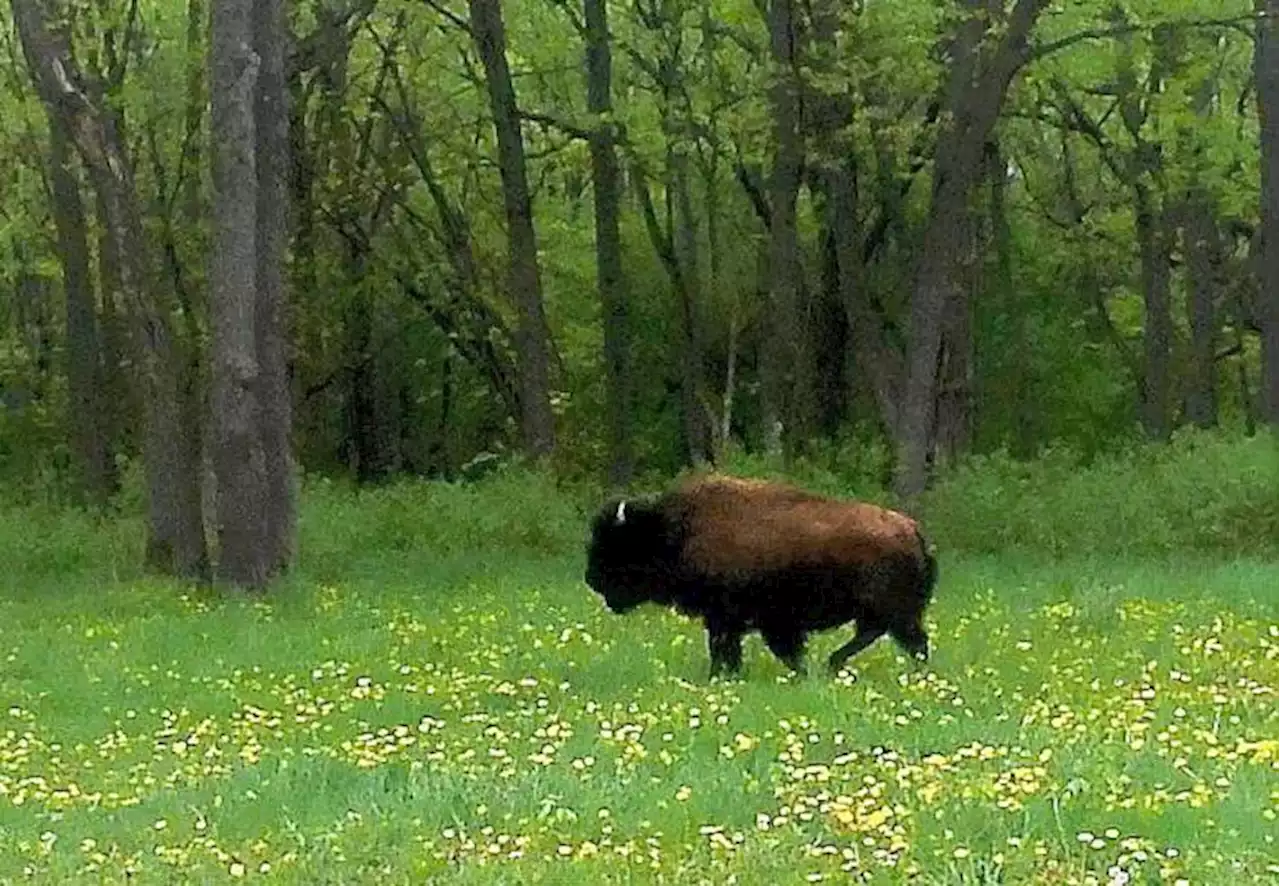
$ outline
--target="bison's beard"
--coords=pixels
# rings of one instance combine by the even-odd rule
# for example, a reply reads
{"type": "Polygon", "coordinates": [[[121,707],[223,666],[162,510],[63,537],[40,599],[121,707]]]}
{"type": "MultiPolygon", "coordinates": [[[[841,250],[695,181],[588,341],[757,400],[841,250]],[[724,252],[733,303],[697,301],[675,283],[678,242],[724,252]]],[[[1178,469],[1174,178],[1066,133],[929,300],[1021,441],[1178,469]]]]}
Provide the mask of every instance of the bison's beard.
{"type": "Polygon", "coordinates": [[[588,576],[587,583],[602,599],[606,607],[613,613],[621,615],[628,613],[637,608],[647,600],[647,596],[632,594],[615,586],[611,586],[600,580],[599,576],[588,576]],[[593,577],[597,581],[592,581],[593,577]]]}

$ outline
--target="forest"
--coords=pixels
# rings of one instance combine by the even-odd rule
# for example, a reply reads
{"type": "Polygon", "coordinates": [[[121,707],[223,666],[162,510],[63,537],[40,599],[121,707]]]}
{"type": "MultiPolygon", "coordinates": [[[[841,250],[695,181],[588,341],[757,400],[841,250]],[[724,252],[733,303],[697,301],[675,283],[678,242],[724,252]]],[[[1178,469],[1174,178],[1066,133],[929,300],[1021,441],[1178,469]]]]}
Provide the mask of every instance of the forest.
{"type": "Polygon", "coordinates": [[[1277,420],[1275,4],[1231,2],[808,3],[680,0],[411,3],[371,0],[259,3],[13,0],[5,33],[0,276],[0,471],[10,496],[109,505],[132,470],[147,489],[153,566],[183,575],[207,570],[206,522],[230,558],[285,562],[294,474],[377,484],[407,476],[462,480],[515,460],[619,486],[746,452],[795,459],[851,457],[907,502],[950,465],[996,452],[1027,460],[1057,446],[1088,459],[1192,426],[1248,433],[1277,420]],[[261,512],[266,497],[275,553],[236,554],[234,515],[261,512]]]}
{"type": "MultiPolygon", "coordinates": [[[[1261,0],[12,0],[0,6],[0,863],[0,883],[734,884],[846,883],[927,886],[1275,885],[1280,808],[1277,388],[1277,1],[1261,0]],[[738,623],[718,635],[686,613],[593,594],[593,515],[653,521],[652,491],[710,471],[798,485],[773,500],[811,502],[808,492],[887,506],[920,571],[905,648],[869,616],[781,643],[738,623]]],[[[802,569],[760,582],[763,617],[864,589],[802,569]]],[[[765,546],[729,537],[748,562],[765,546]]],[[[613,536],[625,562],[638,536],[613,536]]]]}

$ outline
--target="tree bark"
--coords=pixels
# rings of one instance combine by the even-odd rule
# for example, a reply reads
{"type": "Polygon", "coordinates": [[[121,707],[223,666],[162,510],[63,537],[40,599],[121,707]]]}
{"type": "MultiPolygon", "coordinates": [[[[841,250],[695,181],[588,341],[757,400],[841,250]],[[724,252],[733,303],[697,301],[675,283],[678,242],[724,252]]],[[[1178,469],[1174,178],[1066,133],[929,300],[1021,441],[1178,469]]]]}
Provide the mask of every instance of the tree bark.
{"type": "Polygon", "coordinates": [[[82,499],[100,509],[107,505],[116,488],[116,478],[104,422],[107,402],[102,383],[102,353],[89,260],[87,228],[79,181],[73,166],[72,146],[66,123],[59,114],[51,114],[49,119],[51,146],[50,176],[52,196],[52,211],[57,232],[59,257],[62,268],[65,300],[68,409],[67,424],[74,461],[78,492],[82,499]]]}
{"type": "Polygon", "coordinates": [[[1277,181],[1277,165],[1280,161],[1280,148],[1276,145],[1280,131],[1280,96],[1278,92],[1277,57],[1277,23],[1280,18],[1280,4],[1275,0],[1254,0],[1257,16],[1254,63],[1257,111],[1260,129],[1260,213],[1259,246],[1256,257],[1258,281],[1257,317],[1261,332],[1261,378],[1259,396],[1259,411],[1262,422],[1275,425],[1280,415],[1278,379],[1280,360],[1277,304],[1280,299],[1280,256],[1277,252],[1278,221],[1276,204],[1280,198],[1280,186],[1277,181]]]}
{"type": "Polygon", "coordinates": [[[898,441],[898,469],[895,485],[898,495],[909,502],[926,488],[937,397],[939,358],[948,303],[966,297],[965,268],[972,260],[969,200],[983,173],[983,152],[1013,78],[1030,57],[1028,41],[1033,27],[1048,0],[1019,0],[1001,23],[969,3],[971,17],[960,25],[951,48],[952,57],[942,119],[947,121],[937,139],[930,210],[912,287],[907,371],[898,441]],[[984,43],[993,43],[991,50],[983,52],[984,43]],[[996,39],[997,28],[1004,33],[996,39]]]}
{"type": "MultiPolygon", "coordinates": [[[[935,448],[940,456],[951,463],[970,448],[973,429],[973,371],[972,297],[976,294],[976,280],[969,280],[963,297],[953,299],[946,305],[939,365],[939,375],[935,421],[935,448]]],[[[971,229],[969,250],[976,257],[967,270],[973,276],[979,251],[971,229]]]]}
{"type": "Polygon", "coordinates": [[[900,353],[885,342],[881,324],[864,291],[864,266],[857,212],[857,183],[853,162],[849,160],[828,170],[825,209],[833,238],[842,305],[846,313],[849,333],[857,366],[874,397],[884,429],[892,440],[896,438],[900,416],[900,399],[905,371],[900,353]]]}
{"type": "Polygon", "coordinates": [[[679,300],[682,337],[680,357],[681,375],[681,420],[684,462],[691,466],[702,466],[713,458],[708,417],[704,407],[703,338],[700,279],[696,219],[692,206],[687,156],[682,149],[669,144],[668,159],[670,207],[674,215],[675,236],[673,248],[680,270],[677,291],[679,300]]]}
{"type": "Polygon", "coordinates": [[[603,352],[606,378],[606,420],[608,451],[607,483],[617,489],[630,483],[633,471],[630,424],[631,414],[631,345],[628,318],[628,298],[623,269],[619,220],[621,192],[620,175],[615,145],[615,126],[612,117],[612,69],[611,44],[605,0],[584,0],[583,7],[586,32],[587,110],[596,117],[589,141],[592,169],[597,286],[602,309],[604,338],[603,352]]]}
{"type": "Polygon", "coordinates": [[[263,523],[266,567],[272,576],[288,568],[293,558],[296,529],[296,510],[291,452],[292,422],[292,393],[289,366],[288,306],[285,273],[290,208],[289,173],[289,115],[285,62],[289,35],[285,0],[256,0],[253,5],[254,49],[260,60],[254,105],[256,184],[256,284],[255,347],[260,376],[259,397],[261,442],[265,473],[263,523]]]}
{"type": "MultiPolygon", "coordinates": [[[[734,404],[736,393],[739,325],[739,298],[736,292],[727,293],[726,317],[727,333],[724,383],[719,413],[716,419],[712,458],[713,463],[720,461],[731,441],[734,404]]],[[[720,194],[718,176],[718,157],[714,146],[702,167],[703,177],[704,209],[706,219],[708,266],[708,292],[713,294],[721,292],[720,194]]]]}
{"type": "Polygon", "coordinates": [[[118,261],[118,255],[102,195],[92,187],[96,225],[96,273],[99,288],[102,342],[102,380],[107,404],[111,404],[111,408],[104,409],[103,419],[104,429],[110,446],[120,453],[132,453],[140,444],[135,430],[143,424],[143,412],[137,385],[131,383],[129,376],[135,362],[130,356],[129,321],[118,261]]]}
{"type": "MultiPolygon", "coordinates": [[[[762,390],[766,404],[766,422],[782,422],[782,437],[790,452],[803,445],[815,424],[814,359],[809,332],[808,305],[802,302],[800,280],[801,269],[796,221],[796,205],[805,155],[800,130],[799,85],[797,81],[797,24],[794,0],[770,0],[768,14],[773,81],[768,93],[772,119],[774,157],[769,182],[769,313],[773,326],[764,345],[762,390]]],[[[773,437],[773,429],[766,427],[766,439],[773,437]]]]}
{"type": "Polygon", "coordinates": [[[1170,247],[1167,220],[1152,204],[1154,199],[1145,185],[1138,181],[1135,185],[1135,228],[1139,247],[1145,323],[1144,334],[1144,363],[1140,418],[1145,434],[1153,440],[1167,440],[1171,430],[1169,404],[1173,326],[1170,305],[1170,247]]]}
{"type": "Polygon", "coordinates": [[[208,572],[208,560],[200,509],[199,464],[192,462],[184,425],[177,354],[166,312],[158,304],[130,157],[117,117],[107,108],[100,88],[86,82],[71,52],[70,37],[60,24],[67,18],[57,5],[33,0],[10,0],[20,37],[39,94],[48,108],[65,113],[73,141],[100,198],[105,224],[111,235],[103,240],[115,252],[110,260],[120,273],[120,287],[127,304],[142,380],[144,412],[144,447],[148,486],[149,534],[146,559],[149,567],[185,577],[204,578],[208,572]]]}
{"type": "Polygon", "coordinates": [[[260,370],[257,354],[257,188],[255,164],[254,98],[260,61],[251,48],[253,35],[253,0],[222,0],[214,5],[210,46],[214,205],[214,245],[211,269],[213,460],[217,480],[218,578],[238,587],[264,588],[269,576],[265,520],[266,465],[260,433],[260,370]]]}
{"type": "Polygon", "coordinates": [[[532,207],[519,114],[506,54],[506,40],[500,0],[469,0],[471,37],[483,64],[498,147],[498,158],[508,229],[508,263],[507,288],[520,318],[514,339],[520,363],[521,405],[521,425],[525,448],[535,458],[550,455],[555,448],[555,424],[550,402],[550,330],[544,312],[532,207]]]}
{"type": "Polygon", "coordinates": [[[1220,269],[1223,257],[1221,240],[1213,208],[1202,186],[1195,186],[1185,209],[1183,232],[1183,250],[1187,260],[1190,286],[1186,302],[1191,351],[1190,369],[1185,401],[1185,417],[1202,429],[1216,426],[1218,422],[1216,345],[1218,332],[1216,300],[1221,287],[1220,269]]]}

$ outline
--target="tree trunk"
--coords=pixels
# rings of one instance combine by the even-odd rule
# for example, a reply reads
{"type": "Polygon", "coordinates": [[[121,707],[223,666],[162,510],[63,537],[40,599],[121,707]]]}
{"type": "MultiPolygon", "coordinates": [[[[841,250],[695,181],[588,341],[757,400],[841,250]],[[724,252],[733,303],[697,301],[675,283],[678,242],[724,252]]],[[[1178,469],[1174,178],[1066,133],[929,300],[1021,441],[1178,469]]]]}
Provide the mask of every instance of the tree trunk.
{"type": "Polygon", "coordinates": [[[674,192],[675,240],[673,246],[681,271],[676,292],[679,298],[682,333],[680,361],[681,369],[681,390],[682,434],[685,464],[701,467],[713,457],[707,413],[704,409],[703,348],[699,265],[697,243],[697,224],[692,207],[687,155],[678,149],[668,148],[669,190],[674,192]]]}
{"type": "Polygon", "coordinates": [[[525,449],[534,457],[548,456],[555,448],[555,424],[550,402],[550,335],[542,298],[532,207],[518,107],[506,56],[506,42],[500,0],[469,0],[471,35],[483,64],[498,147],[498,158],[508,229],[508,264],[507,287],[519,317],[514,343],[520,360],[521,423],[525,449]]]}
{"type": "Polygon", "coordinates": [[[847,383],[846,378],[846,359],[849,353],[849,325],[842,298],[837,246],[834,231],[825,219],[821,236],[822,266],[823,272],[814,306],[812,346],[815,352],[814,374],[817,430],[826,438],[835,438],[845,420],[847,383]]]}
{"type": "Polygon", "coordinates": [[[272,576],[288,568],[293,558],[296,529],[296,513],[291,452],[292,408],[285,271],[289,218],[289,115],[285,63],[289,34],[285,0],[256,0],[253,5],[254,49],[260,60],[254,108],[257,199],[256,218],[256,287],[255,346],[260,378],[259,397],[261,442],[265,472],[263,524],[266,567],[272,576]]]}
{"type": "Polygon", "coordinates": [[[210,48],[215,243],[211,269],[213,460],[217,480],[218,566],[219,578],[239,587],[261,589],[270,577],[264,519],[266,468],[260,432],[260,370],[257,355],[257,245],[254,99],[260,60],[252,51],[252,0],[228,0],[214,4],[210,48]]]}
{"type": "Polygon", "coordinates": [[[61,27],[65,17],[59,10],[50,15],[38,0],[11,0],[24,51],[42,100],[50,110],[65,113],[74,144],[101,199],[101,207],[110,236],[105,242],[116,252],[110,259],[120,274],[120,286],[127,303],[142,380],[144,412],[144,444],[149,504],[149,534],[146,560],[150,567],[185,577],[203,578],[207,574],[208,560],[200,509],[199,465],[191,461],[178,381],[179,363],[167,315],[158,305],[130,157],[117,117],[106,107],[99,84],[88,86],[71,53],[70,37],[61,27]]]}
{"type": "Polygon", "coordinates": [[[87,228],[79,181],[73,166],[72,147],[65,121],[57,113],[50,116],[52,210],[58,237],[59,258],[62,267],[65,299],[68,408],[67,424],[74,461],[78,494],[99,509],[107,505],[116,488],[116,478],[104,421],[107,402],[102,384],[102,354],[89,261],[87,228]]]}
{"type": "Polygon", "coordinates": [[[770,0],[768,12],[773,79],[768,95],[773,121],[773,166],[770,177],[769,313],[772,325],[765,344],[762,386],[769,408],[765,411],[783,424],[783,437],[790,452],[804,446],[815,425],[814,359],[807,304],[803,304],[798,238],[796,226],[796,205],[805,155],[800,130],[799,85],[797,81],[797,23],[793,0],[770,0]]]}
{"type": "Polygon", "coordinates": [[[975,8],[970,9],[971,17],[960,24],[951,49],[952,58],[942,119],[946,121],[937,138],[930,209],[913,282],[910,313],[909,351],[898,441],[898,470],[895,485],[898,495],[910,502],[924,490],[927,482],[937,396],[938,372],[944,323],[949,302],[966,297],[965,268],[972,260],[969,201],[983,173],[983,153],[1013,78],[1029,58],[1028,38],[1048,0],[1018,0],[1004,22],[990,21],[975,8]],[[997,26],[1004,34],[996,39],[997,26]],[[994,44],[984,53],[983,44],[994,44]]]}
{"type": "Polygon", "coordinates": [[[1153,205],[1153,199],[1146,186],[1139,182],[1135,186],[1135,224],[1140,256],[1145,323],[1144,330],[1144,364],[1141,403],[1141,420],[1145,435],[1154,440],[1166,440],[1170,433],[1169,403],[1173,326],[1170,305],[1170,249],[1167,220],[1153,205]]]}
{"type": "Polygon", "coordinates": [[[104,199],[94,188],[93,193],[97,235],[97,276],[100,298],[102,345],[102,380],[106,405],[102,419],[109,447],[118,452],[132,454],[140,444],[135,432],[142,422],[143,411],[136,384],[131,383],[129,375],[135,361],[130,356],[128,314],[118,262],[118,253],[107,217],[104,199]]]}
{"type": "Polygon", "coordinates": [[[1215,427],[1218,422],[1216,349],[1218,328],[1215,300],[1221,287],[1220,270],[1222,259],[1222,245],[1212,205],[1202,187],[1196,186],[1186,208],[1183,249],[1189,267],[1190,285],[1187,300],[1188,326],[1190,331],[1191,361],[1185,404],[1186,418],[1201,428],[1215,427]]]}
{"type": "MultiPolygon", "coordinates": [[[[839,180],[845,173],[856,178],[855,151],[849,133],[853,119],[853,103],[847,82],[838,69],[841,9],[837,0],[807,3],[809,41],[803,58],[807,76],[801,97],[803,135],[812,146],[808,159],[808,189],[822,208],[819,244],[821,274],[811,318],[815,358],[814,369],[816,422],[819,431],[828,438],[835,436],[844,422],[848,396],[847,364],[850,353],[850,332],[840,276],[839,235],[835,230],[845,222],[836,220],[832,190],[849,184],[839,180]]],[[[850,193],[856,205],[856,186],[850,193]]]]}
{"type": "Polygon", "coordinates": [[[1280,415],[1280,400],[1277,377],[1280,370],[1277,302],[1280,298],[1280,257],[1277,252],[1278,221],[1276,204],[1280,198],[1280,187],[1277,182],[1277,166],[1280,156],[1277,140],[1280,134],[1280,97],[1278,93],[1277,56],[1277,22],[1280,17],[1280,4],[1275,0],[1255,0],[1255,11],[1258,15],[1254,62],[1257,110],[1260,128],[1260,235],[1257,256],[1258,291],[1257,316],[1261,332],[1261,377],[1259,397],[1259,411],[1262,422],[1275,425],[1280,415]]]}
{"type": "Polygon", "coordinates": [[[347,343],[346,360],[350,368],[347,398],[347,460],[359,484],[381,483],[396,473],[401,463],[399,411],[392,403],[392,383],[384,344],[364,280],[365,257],[352,256],[346,277],[353,296],[345,317],[347,343]]]}
{"type": "MultiPolygon", "coordinates": [[[[736,393],[739,321],[739,298],[736,291],[727,296],[726,314],[727,334],[724,385],[713,444],[713,464],[721,459],[731,441],[734,402],[736,393]]],[[[704,201],[707,235],[708,271],[708,293],[720,294],[721,267],[719,183],[717,179],[718,158],[713,152],[703,169],[704,201]]]]}
{"type": "MultiPolygon", "coordinates": [[[[953,299],[946,305],[940,359],[935,426],[935,448],[943,459],[952,462],[969,449],[972,438],[973,394],[973,374],[972,297],[975,291],[975,281],[971,280],[962,296],[953,299]]],[[[976,256],[977,250],[970,230],[970,249],[976,256]]],[[[977,263],[976,257],[969,269],[971,275],[977,263]]]]}
{"type": "Polygon", "coordinates": [[[858,369],[874,396],[883,427],[891,439],[896,438],[900,412],[900,400],[904,371],[900,354],[885,342],[879,320],[864,291],[863,239],[859,229],[857,210],[857,181],[852,159],[827,169],[825,212],[833,239],[841,302],[847,317],[847,327],[858,369]]]}
{"type": "Polygon", "coordinates": [[[612,75],[611,44],[605,0],[584,0],[584,20],[586,28],[587,109],[596,119],[589,143],[592,168],[597,284],[604,322],[604,359],[606,379],[606,418],[608,449],[607,483],[617,489],[630,483],[633,471],[630,424],[631,412],[631,346],[628,319],[628,299],[623,269],[619,220],[621,195],[620,175],[615,146],[615,132],[612,120],[612,75]]]}

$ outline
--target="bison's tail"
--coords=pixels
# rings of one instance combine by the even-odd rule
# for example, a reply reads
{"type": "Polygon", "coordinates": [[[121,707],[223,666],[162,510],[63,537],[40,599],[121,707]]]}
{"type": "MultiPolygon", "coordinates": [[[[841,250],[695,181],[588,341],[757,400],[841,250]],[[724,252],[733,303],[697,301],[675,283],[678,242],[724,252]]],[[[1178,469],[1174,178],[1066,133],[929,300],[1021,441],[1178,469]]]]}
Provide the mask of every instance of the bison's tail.
{"type": "Polygon", "coordinates": [[[919,592],[925,602],[929,601],[932,597],[937,580],[939,571],[934,547],[917,528],[916,536],[920,545],[921,569],[919,592]]]}

